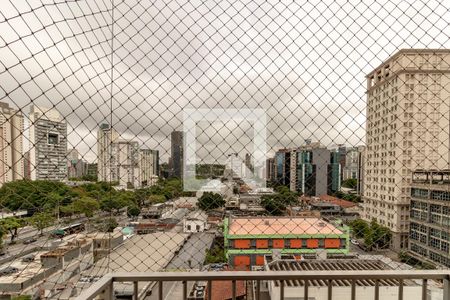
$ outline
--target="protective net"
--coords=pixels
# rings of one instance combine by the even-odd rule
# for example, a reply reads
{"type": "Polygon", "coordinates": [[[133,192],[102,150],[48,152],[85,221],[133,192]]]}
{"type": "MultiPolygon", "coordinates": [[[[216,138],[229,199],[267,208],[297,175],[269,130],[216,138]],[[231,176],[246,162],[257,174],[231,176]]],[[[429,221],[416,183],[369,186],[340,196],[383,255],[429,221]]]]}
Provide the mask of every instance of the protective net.
{"type": "MultiPolygon", "coordinates": [[[[0,262],[0,295],[14,299],[73,299],[107,273],[122,272],[262,270],[342,270],[447,269],[450,265],[450,38],[450,2],[429,0],[403,1],[323,1],[43,0],[1,0],[0,13],[0,232],[2,239],[0,262]]],[[[142,282],[137,286],[142,299],[158,299],[152,282],[142,282]]],[[[178,299],[183,285],[169,282],[164,288],[164,299],[178,299]]],[[[118,300],[132,296],[133,284],[115,284],[114,293],[118,300]]],[[[251,299],[251,282],[237,282],[237,296],[251,299]]],[[[213,283],[212,292],[226,300],[230,291],[225,284],[213,283]]],[[[201,283],[189,282],[187,288],[191,293],[205,291],[201,283]]]]}

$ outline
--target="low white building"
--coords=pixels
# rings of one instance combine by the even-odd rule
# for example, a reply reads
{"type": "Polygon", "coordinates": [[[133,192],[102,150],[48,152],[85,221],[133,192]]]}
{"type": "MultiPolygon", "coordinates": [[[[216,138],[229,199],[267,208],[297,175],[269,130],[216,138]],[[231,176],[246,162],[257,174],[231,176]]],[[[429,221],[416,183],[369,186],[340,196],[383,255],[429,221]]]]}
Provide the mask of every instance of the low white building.
{"type": "Polygon", "coordinates": [[[183,232],[186,233],[192,233],[201,232],[205,231],[209,229],[209,227],[207,223],[207,217],[206,213],[199,211],[192,211],[190,214],[183,219],[183,232]]]}

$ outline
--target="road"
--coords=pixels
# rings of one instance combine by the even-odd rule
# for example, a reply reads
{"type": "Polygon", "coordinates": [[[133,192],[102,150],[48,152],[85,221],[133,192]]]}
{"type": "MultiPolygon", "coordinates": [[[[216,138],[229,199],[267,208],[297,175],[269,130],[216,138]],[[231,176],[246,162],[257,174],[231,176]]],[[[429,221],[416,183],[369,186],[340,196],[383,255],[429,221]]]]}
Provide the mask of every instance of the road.
{"type": "MultiPolygon", "coordinates": [[[[179,252],[170,262],[166,267],[165,270],[178,270],[197,269],[201,269],[206,256],[206,249],[210,248],[214,239],[214,233],[202,232],[200,233],[193,233],[182,247],[179,252]]],[[[182,299],[183,285],[179,282],[165,282],[163,290],[163,299],[167,300],[174,299],[182,299]]],[[[152,290],[152,295],[145,297],[146,300],[158,300],[158,286],[155,286],[152,290]]],[[[194,282],[188,282],[187,288],[188,294],[193,287],[194,282]]]]}

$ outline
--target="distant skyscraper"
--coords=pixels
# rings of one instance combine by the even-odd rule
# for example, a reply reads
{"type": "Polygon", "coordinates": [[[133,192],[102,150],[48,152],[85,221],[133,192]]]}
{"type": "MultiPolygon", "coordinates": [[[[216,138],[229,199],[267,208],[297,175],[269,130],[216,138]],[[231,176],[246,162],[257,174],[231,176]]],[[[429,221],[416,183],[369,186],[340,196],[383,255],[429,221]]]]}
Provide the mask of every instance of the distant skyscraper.
{"type": "Polygon", "coordinates": [[[23,162],[24,166],[24,179],[31,179],[31,168],[30,155],[30,151],[28,151],[24,153],[24,158],[23,162]]]}
{"type": "Polygon", "coordinates": [[[450,50],[446,49],[439,50],[425,49],[421,50],[406,49],[399,51],[367,75],[367,93],[366,150],[364,170],[364,212],[363,217],[369,221],[374,219],[380,224],[389,228],[393,232],[392,249],[405,249],[408,244],[410,208],[410,187],[412,171],[418,169],[449,169],[450,141],[449,115],[450,111],[449,94],[450,78],[448,71],[450,67],[450,50]]]}
{"type": "Polygon", "coordinates": [[[120,186],[133,188],[140,187],[141,183],[140,177],[139,162],[139,144],[135,141],[119,140],[113,144],[113,149],[112,153],[113,159],[113,164],[117,166],[117,173],[119,184],[120,186]]]}
{"type": "Polygon", "coordinates": [[[98,176],[98,163],[88,163],[87,166],[87,175],[93,178],[98,176]]]}
{"type": "Polygon", "coordinates": [[[343,170],[342,175],[342,180],[353,179],[357,179],[358,177],[359,163],[359,153],[358,148],[354,147],[356,148],[351,148],[347,149],[346,153],[344,156],[345,161],[344,165],[341,164],[343,170]]]}
{"type": "Polygon", "coordinates": [[[184,135],[182,131],[173,131],[171,134],[171,149],[172,171],[172,176],[180,178],[184,177],[183,176],[183,168],[184,152],[183,147],[184,139],[184,135]]]}
{"type": "Polygon", "coordinates": [[[365,159],[365,154],[366,146],[359,146],[357,147],[358,151],[358,170],[357,185],[357,189],[358,195],[363,195],[364,189],[364,177],[365,171],[364,173],[365,159]]]}
{"type": "Polygon", "coordinates": [[[274,180],[276,184],[282,185],[289,186],[291,175],[290,177],[291,163],[291,150],[289,149],[279,149],[275,154],[275,176],[274,180]]]}
{"type": "Polygon", "coordinates": [[[30,111],[30,175],[32,180],[63,180],[67,178],[67,162],[66,158],[67,152],[67,125],[65,120],[57,110],[48,108],[40,107],[33,105],[30,111]]]}
{"type": "Polygon", "coordinates": [[[267,159],[266,160],[266,170],[265,168],[266,174],[266,180],[271,182],[273,181],[275,176],[274,173],[275,165],[274,167],[274,162],[275,162],[274,158],[269,158],[267,159]]]}
{"type": "Polygon", "coordinates": [[[67,158],[69,160],[78,160],[80,157],[78,150],[74,148],[73,148],[69,150],[68,149],[67,158]]]}
{"type": "Polygon", "coordinates": [[[139,160],[140,176],[141,186],[149,186],[153,185],[156,181],[159,175],[159,150],[143,149],[139,150],[139,160]]]}
{"type": "Polygon", "coordinates": [[[116,130],[112,128],[109,124],[101,124],[97,134],[97,150],[98,162],[97,166],[98,172],[98,180],[107,182],[114,181],[118,181],[117,167],[116,167],[114,158],[112,153],[113,149],[112,145],[119,139],[119,135],[116,130]]]}
{"type": "Polygon", "coordinates": [[[341,177],[340,155],[339,151],[331,151],[319,143],[309,143],[291,151],[290,189],[293,191],[297,191],[309,196],[318,196],[328,194],[332,194],[336,192],[340,189],[341,177]]]}
{"type": "Polygon", "coordinates": [[[4,183],[23,178],[24,174],[23,149],[23,142],[24,120],[22,113],[20,111],[10,108],[7,103],[0,102],[0,179],[0,186],[4,183]]]}

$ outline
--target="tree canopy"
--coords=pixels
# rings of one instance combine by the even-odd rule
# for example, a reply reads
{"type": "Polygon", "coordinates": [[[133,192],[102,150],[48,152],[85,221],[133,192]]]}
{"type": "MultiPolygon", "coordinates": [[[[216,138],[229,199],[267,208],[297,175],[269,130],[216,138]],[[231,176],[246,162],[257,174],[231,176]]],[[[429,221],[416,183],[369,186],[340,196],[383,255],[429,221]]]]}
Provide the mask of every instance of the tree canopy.
{"type": "Polygon", "coordinates": [[[224,207],[224,206],[226,202],[221,195],[216,193],[210,192],[204,192],[202,196],[198,199],[198,201],[197,205],[200,209],[205,210],[216,209],[214,208],[224,207]]]}
{"type": "Polygon", "coordinates": [[[36,213],[27,220],[30,225],[34,227],[38,230],[40,231],[40,235],[43,235],[43,230],[53,224],[55,218],[50,213],[42,212],[40,213],[36,213]]]}

